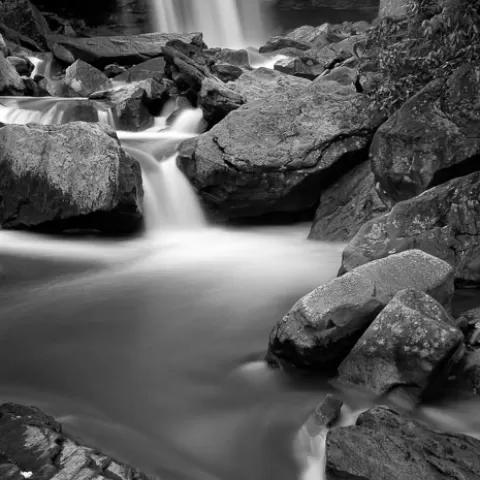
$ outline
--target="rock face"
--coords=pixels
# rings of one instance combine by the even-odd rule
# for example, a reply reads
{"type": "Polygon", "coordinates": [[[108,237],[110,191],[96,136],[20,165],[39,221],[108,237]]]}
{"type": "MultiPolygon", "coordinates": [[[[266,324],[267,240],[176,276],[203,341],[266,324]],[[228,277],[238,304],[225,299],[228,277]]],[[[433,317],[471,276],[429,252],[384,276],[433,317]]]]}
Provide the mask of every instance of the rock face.
{"type": "Polygon", "coordinates": [[[110,64],[116,63],[128,66],[134,65],[162,55],[162,49],[170,40],[179,39],[186,43],[203,46],[203,37],[201,33],[183,34],[172,34],[152,33],[140,35],[84,38],[78,38],[56,35],[48,37],[50,47],[58,59],[71,65],[76,59],[82,60],[97,68],[102,69],[110,64]]]}
{"type": "Polygon", "coordinates": [[[464,352],[463,335],[456,325],[454,321],[438,302],[423,292],[409,289],[399,292],[372,323],[339,367],[339,382],[361,387],[380,395],[393,393],[408,396],[418,401],[428,388],[440,380],[446,379],[453,363],[458,363],[464,352]]]}
{"type": "Polygon", "coordinates": [[[65,80],[66,85],[67,85],[81,96],[86,97],[97,91],[106,89],[110,87],[111,83],[107,76],[104,73],[81,60],[78,60],[66,69],[65,80]]]}
{"type": "Polygon", "coordinates": [[[5,58],[1,52],[0,54],[0,95],[22,95],[25,89],[25,85],[23,81],[18,73],[15,69],[5,58]]]}
{"type": "Polygon", "coordinates": [[[373,170],[378,181],[387,196],[395,201],[405,200],[419,194],[429,188],[452,178],[467,174],[480,169],[480,70],[465,64],[451,76],[446,84],[441,80],[435,80],[409,100],[380,127],[375,136],[370,151],[373,170]]]}
{"type": "Polygon", "coordinates": [[[396,204],[390,213],[367,222],[358,232],[344,250],[341,272],[349,271],[372,260],[385,257],[392,253],[404,251],[413,248],[418,248],[450,263],[455,269],[456,283],[476,285],[480,283],[480,273],[478,261],[480,253],[480,225],[479,221],[480,209],[480,171],[455,179],[431,189],[416,197],[396,204]]]}
{"type": "Polygon", "coordinates": [[[113,131],[95,124],[74,122],[60,126],[44,126],[35,124],[21,125],[7,125],[0,129],[0,195],[3,199],[0,205],[0,223],[3,228],[39,228],[52,231],[71,229],[91,229],[109,233],[132,232],[141,227],[143,189],[139,164],[121,149],[119,141],[113,131]]]}
{"type": "Polygon", "coordinates": [[[322,186],[328,185],[333,168],[347,170],[361,159],[381,118],[368,110],[370,100],[356,92],[354,86],[324,76],[312,82],[303,90],[278,91],[233,111],[219,124],[204,135],[183,144],[178,161],[180,166],[207,204],[231,218],[258,216],[274,212],[297,212],[312,209],[317,203],[322,186]]]}
{"type": "Polygon", "coordinates": [[[2,404],[0,408],[0,477],[4,480],[22,480],[28,478],[43,480],[65,479],[100,480],[148,480],[148,476],[136,469],[117,462],[93,449],[81,446],[63,434],[60,426],[53,418],[46,415],[34,407],[28,407],[12,404],[2,404]]]}
{"type": "Polygon", "coordinates": [[[355,426],[335,428],[328,433],[326,447],[326,480],[403,480],[407,479],[436,480],[449,480],[453,479],[474,480],[480,478],[480,457],[478,453],[480,446],[479,440],[461,434],[441,433],[432,430],[412,420],[403,418],[395,412],[384,407],[377,407],[360,415],[355,426]]]}
{"type": "Polygon", "coordinates": [[[418,250],[411,250],[406,252],[364,265],[347,274],[319,287],[299,300],[282,320],[278,322],[271,332],[267,358],[270,363],[301,368],[321,372],[328,372],[336,368],[347,355],[378,314],[398,292],[407,288],[413,288],[429,294],[449,310],[453,291],[453,270],[447,263],[418,250]]]}
{"type": "Polygon", "coordinates": [[[349,172],[341,177],[334,183],[321,192],[320,200],[309,236],[309,239],[331,241],[347,241],[351,239],[364,223],[386,212],[387,208],[380,198],[375,188],[375,179],[368,160],[355,167],[349,172]]]}

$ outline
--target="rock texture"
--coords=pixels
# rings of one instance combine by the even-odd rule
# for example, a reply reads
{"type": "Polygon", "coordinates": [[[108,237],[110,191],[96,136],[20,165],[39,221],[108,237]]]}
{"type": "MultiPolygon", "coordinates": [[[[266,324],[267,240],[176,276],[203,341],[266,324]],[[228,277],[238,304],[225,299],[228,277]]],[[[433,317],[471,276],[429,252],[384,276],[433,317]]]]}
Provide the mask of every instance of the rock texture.
{"type": "Polygon", "coordinates": [[[65,83],[79,95],[85,97],[87,97],[93,93],[100,90],[104,90],[110,87],[111,83],[107,76],[104,73],[81,60],[78,60],[66,69],[65,79],[65,83]]]}
{"type": "Polygon", "coordinates": [[[255,102],[251,102],[232,112],[209,132],[183,144],[178,161],[180,166],[207,204],[231,218],[250,217],[276,212],[296,212],[308,210],[316,206],[322,188],[328,185],[333,169],[348,169],[364,157],[365,151],[381,118],[369,109],[370,101],[361,94],[357,93],[351,83],[344,84],[340,76],[333,78],[323,77],[316,80],[304,89],[276,92],[255,102]]]}
{"type": "Polygon", "coordinates": [[[372,165],[376,178],[387,197],[395,201],[405,200],[421,193],[427,189],[451,179],[480,169],[480,68],[475,68],[469,65],[463,65],[448,80],[446,84],[441,80],[435,80],[408,101],[381,126],[375,136],[370,150],[372,165]]]}
{"type": "Polygon", "coordinates": [[[405,395],[418,401],[428,388],[447,378],[451,367],[460,360],[464,352],[463,335],[452,318],[438,302],[423,292],[409,289],[399,292],[371,324],[339,367],[339,382],[361,387],[380,395],[386,394],[405,395]]]}
{"type": "Polygon", "coordinates": [[[123,72],[116,76],[115,75],[115,80],[129,83],[137,81],[152,79],[160,82],[164,77],[165,65],[165,61],[163,57],[158,57],[138,64],[123,72]]]}
{"type": "Polygon", "coordinates": [[[62,126],[44,126],[35,124],[21,125],[7,125],[0,129],[0,223],[3,228],[39,228],[55,231],[69,229],[90,229],[110,233],[131,232],[139,229],[142,221],[142,200],[143,194],[140,165],[121,149],[119,141],[113,131],[95,124],[73,122],[62,126]]]}
{"type": "Polygon", "coordinates": [[[25,88],[24,82],[16,70],[5,58],[1,52],[0,54],[0,95],[23,95],[25,88]]]}
{"type": "Polygon", "coordinates": [[[379,13],[379,18],[391,18],[396,19],[401,18],[406,16],[409,3],[408,0],[380,0],[379,13]]]}
{"type": "Polygon", "coordinates": [[[299,300],[282,320],[278,322],[271,332],[267,358],[270,363],[322,372],[334,370],[347,355],[375,318],[398,292],[407,288],[413,288],[429,294],[449,310],[453,291],[453,270],[447,263],[418,250],[411,250],[406,252],[364,265],[347,274],[319,287],[299,300]]]}
{"type": "Polygon", "coordinates": [[[455,179],[431,189],[416,197],[396,204],[389,213],[368,222],[361,228],[344,250],[341,272],[349,271],[372,260],[386,257],[390,254],[414,248],[420,249],[446,261],[454,267],[457,284],[479,285],[480,281],[479,259],[480,255],[480,171],[466,176],[455,179]]]}
{"type": "Polygon", "coordinates": [[[397,413],[385,407],[377,407],[360,415],[355,426],[335,428],[328,433],[326,445],[326,480],[404,480],[408,479],[429,480],[450,480],[454,479],[473,480],[480,478],[480,457],[478,453],[480,446],[479,440],[461,434],[441,433],[433,430],[415,421],[404,418],[397,413]]]}
{"type": "Polygon", "coordinates": [[[81,446],[63,434],[60,424],[36,408],[12,404],[2,404],[0,408],[0,476],[2,480],[22,480],[30,478],[34,480],[147,480],[150,478],[138,470],[120,463],[91,448],[81,446]]]}

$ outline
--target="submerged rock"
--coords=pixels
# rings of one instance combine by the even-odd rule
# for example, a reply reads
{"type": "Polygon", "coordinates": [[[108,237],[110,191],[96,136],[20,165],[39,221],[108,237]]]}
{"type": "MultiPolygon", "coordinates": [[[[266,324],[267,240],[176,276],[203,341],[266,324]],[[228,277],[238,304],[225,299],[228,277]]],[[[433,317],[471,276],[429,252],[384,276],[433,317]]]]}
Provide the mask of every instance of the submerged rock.
{"type": "Polygon", "coordinates": [[[137,469],[118,462],[91,448],[81,446],[63,434],[60,424],[51,417],[46,415],[36,408],[12,404],[2,404],[0,408],[0,476],[2,480],[21,480],[30,478],[34,480],[54,480],[58,479],[67,480],[148,480],[149,477],[137,469]]]}
{"type": "Polygon", "coordinates": [[[111,82],[104,73],[81,60],[78,60],[66,69],[65,80],[65,84],[76,92],[79,96],[87,97],[97,91],[106,89],[111,86],[111,82]]]}
{"type": "Polygon", "coordinates": [[[329,372],[336,369],[339,364],[347,355],[375,318],[398,292],[407,288],[413,288],[429,294],[449,310],[453,293],[453,272],[451,267],[445,262],[418,250],[412,250],[364,265],[345,275],[337,278],[307,294],[297,302],[283,319],[278,322],[271,332],[267,359],[272,364],[295,367],[318,372],[329,372]]]}
{"type": "Polygon", "coordinates": [[[480,285],[480,272],[478,260],[480,256],[480,171],[467,176],[455,179],[431,189],[416,197],[396,204],[389,213],[369,221],[362,227],[344,250],[341,271],[346,272],[373,260],[386,257],[392,253],[404,251],[413,248],[418,248],[451,264],[455,270],[455,277],[458,284],[480,285]]]}
{"type": "Polygon", "coordinates": [[[480,441],[466,435],[437,432],[413,420],[404,418],[397,413],[385,407],[377,407],[360,415],[355,426],[333,428],[327,435],[326,448],[326,480],[404,480],[408,479],[423,480],[450,480],[454,479],[473,480],[480,478],[480,441]]]}
{"type": "Polygon", "coordinates": [[[386,394],[405,395],[418,401],[428,388],[447,378],[452,365],[460,360],[464,352],[463,335],[452,318],[437,301],[423,292],[409,289],[399,292],[371,324],[339,367],[339,382],[361,387],[380,395],[386,394]]]}
{"type": "Polygon", "coordinates": [[[84,229],[110,233],[132,232],[139,229],[143,221],[142,208],[143,191],[140,167],[137,161],[123,151],[114,131],[96,124],[73,122],[65,125],[47,126],[34,124],[22,125],[7,125],[0,129],[0,197],[4,199],[0,204],[0,223],[3,228],[34,228],[52,231],[72,229],[84,229]]]}

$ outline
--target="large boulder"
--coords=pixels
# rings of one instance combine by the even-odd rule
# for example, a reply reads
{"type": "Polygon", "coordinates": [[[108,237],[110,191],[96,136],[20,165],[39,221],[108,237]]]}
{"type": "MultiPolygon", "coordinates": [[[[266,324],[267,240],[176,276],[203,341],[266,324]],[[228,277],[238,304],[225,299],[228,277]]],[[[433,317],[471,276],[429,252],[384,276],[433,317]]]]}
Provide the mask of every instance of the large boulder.
{"type": "Polygon", "coordinates": [[[416,197],[396,204],[390,212],[366,223],[348,244],[343,253],[341,272],[346,272],[373,260],[386,257],[392,253],[418,248],[450,263],[455,269],[455,276],[458,284],[480,285],[480,270],[479,266],[480,250],[480,171],[467,176],[455,179],[431,189],[416,197]]]}
{"type": "Polygon", "coordinates": [[[163,57],[157,57],[140,63],[121,73],[115,77],[115,81],[125,82],[129,83],[144,80],[153,79],[159,82],[165,77],[165,67],[166,63],[163,57]]]}
{"type": "Polygon", "coordinates": [[[326,448],[326,480],[404,480],[408,479],[423,480],[450,480],[454,479],[473,480],[480,478],[480,440],[462,434],[442,433],[433,430],[420,423],[401,416],[397,413],[385,407],[377,407],[360,415],[355,426],[333,428],[327,435],[326,448]]]}
{"type": "Polygon", "coordinates": [[[463,335],[452,318],[437,301],[423,292],[409,289],[399,292],[371,324],[338,369],[340,382],[370,390],[379,395],[389,394],[406,395],[416,401],[431,387],[446,379],[452,366],[460,360],[464,352],[463,335]]]}
{"type": "Polygon", "coordinates": [[[97,91],[108,89],[111,85],[111,82],[105,74],[96,68],[81,60],[78,60],[68,67],[65,74],[65,84],[75,91],[79,96],[86,97],[97,91]]]}
{"type": "Polygon", "coordinates": [[[207,204],[231,218],[260,216],[269,213],[306,211],[315,207],[322,188],[327,186],[334,170],[346,170],[365,157],[367,148],[375,130],[382,118],[369,108],[371,104],[367,97],[357,93],[353,84],[339,77],[331,78],[324,76],[310,83],[306,88],[275,91],[232,112],[209,132],[183,144],[178,160],[180,166],[207,204]]]}
{"type": "Polygon", "coordinates": [[[386,212],[387,208],[379,196],[375,188],[375,179],[368,160],[356,166],[350,171],[343,175],[334,183],[322,191],[320,195],[320,202],[309,235],[309,239],[331,241],[347,241],[351,239],[364,223],[386,212]]]}
{"type": "Polygon", "coordinates": [[[447,263],[418,250],[412,250],[364,265],[345,275],[337,278],[302,297],[291,309],[283,319],[278,322],[271,332],[267,357],[270,363],[307,369],[318,372],[327,372],[335,369],[347,355],[375,318],[398,292],[407,288],[412,288],[429,294],[449,310],[453,293],[453,270],[447,263]]]}
{"type": "Polygon", "coordinates": [[[0,53],[0,95],[23,95],[25,88],[24,82],[16,70],[6,59],[2,53],[0,53]]]}
{"type": "Polygon", "coordinates": [[[46,415],[36,408],[12,404],[2,404],[0,408],[0,477],[4,480],[21,480],[30,478],[41,480],[69,479],[96,480],[148,480],[148,476],[137,469],[120,463],[105,455],[91,448],[82,446],[63,434],[60,424],[51,417],[46,415]]]}
{"type": "Polygon", "coordinates": [[[56,57],[63,62],[70,64],[79,59],[101,69],[112,63],[129,66],[137,64],[162,55],[162,49],[170,40],[179,39],[186,43],[201,46],[203,45],[203,37],[201,33],[177,34],[150,33],[141,35],[79,38],[58,35],[48,36],[49,44],[56,57]]]}
{"type": "Polygon", "coordinates": [[[439,79],[432,82],[408,101],[383,124],[376,133],[370,151],[372,164],[375,175],[386,196],[394,201],[398,201],[413,197],[430,188],[452,178],[480,170],[480,69],[467,65],[463,65],[445,82],[439,79]]]}
{"type": "Polygon", "coordinates": [[[0,205],[0,224],[2,228],[36,228],[52,231],[71,229],[88,229],[111,233],[132,232],[140,227],[143,219],[142,210],[143,191],[140,167],[137,161],[123,151],[113,130],[96,124],[73,122],[65,125],[55,126],[46,126],[34,124],[20,125],[7,125],[0,129],[0,195],[3,199],[0,205]]]}

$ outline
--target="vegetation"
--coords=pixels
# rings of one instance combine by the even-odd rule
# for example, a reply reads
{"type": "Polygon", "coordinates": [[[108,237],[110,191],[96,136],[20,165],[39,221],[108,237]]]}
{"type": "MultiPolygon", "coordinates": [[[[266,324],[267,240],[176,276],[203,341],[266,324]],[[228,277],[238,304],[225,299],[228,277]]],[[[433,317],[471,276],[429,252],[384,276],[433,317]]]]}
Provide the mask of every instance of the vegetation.
{"type": "Polygon", "coordinates": [[[378,47],[375,63],[383,77],[380,86],[374,94],[378,106],[389,115],[433,79],[446,77],[456,68],[466,62],[480,64],[480,0],[410,0],[407,16],[403,20],[384,19],[374,30],[370,41],[378,47]]]}

